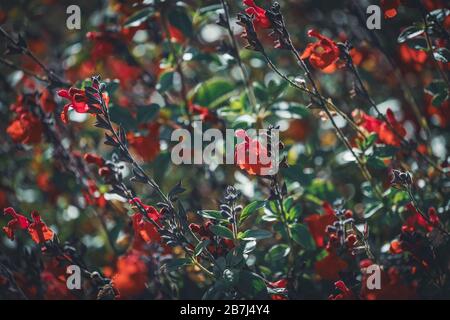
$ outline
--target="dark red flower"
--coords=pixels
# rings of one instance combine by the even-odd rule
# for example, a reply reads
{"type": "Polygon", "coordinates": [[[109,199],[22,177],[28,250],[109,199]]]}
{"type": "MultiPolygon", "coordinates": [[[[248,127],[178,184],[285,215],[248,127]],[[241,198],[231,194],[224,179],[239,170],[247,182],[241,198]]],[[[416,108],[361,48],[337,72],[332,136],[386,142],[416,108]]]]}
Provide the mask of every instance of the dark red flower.
{"type": "Polygon", "coordinates": [[[68,112],[70,108],[73,108],[76,112],[81,113],[86,113],[89,111],[89,107],[87,103],[87,98],[84,90],[75,88],[71,88],[68,90],[59,90],[57,93],[59,96],[69,100],[70,102],[65,105],[62,113],[61,118],[64,123],[68,123],[68,112]]]}
{"type": "MultiPolygon", "coordinates": [[[[268,285],[269,287],[279,289],[283,289],[283,291],[286,291],[287,283],[287,279],[282,279],[275,282],[269,282],[268,285]]],[[[287,298],[285,295],[279,294],[272,294],[271,297],[272,300],[287,300],[287,298]]]]}
{"type": "Polygon", "coordinates": [[[352,291],[347,287],[343,281],[339,280],[340,281],[335,282],[334,286],[335,284],[336,289],[340,291],[340,293],[335,295],[330,295],[329,298],[331,300],[350,300],[355,299],[355,297],[352,291]]]}
{"type": "Polygon", "coordinates": [[[88,163],[98,165],[96,166],[101,167],[105,164],[105,160],[102,157],[95,154],[90,153],[86,153],[83,158],[88,163]]]}
{"type": "MultiPolygon", "coordinates": [[[[153,242],[160,242],[160,236],[157,229],[155,225],[148,221],[141,212],[142,211],[137,210],[132,217],[133,227],[135,232],[135,236],[140,238],[144,241],[148,243],[153,242]]],[[[158,223],[161,215],[154,207],[147,205],[143,204],[139,198],[135,198],[132,200],[130,200],[130,204],[140,207],[145,210],[147,217],[158,223]]]]}
{"type": "Polygon", "coordinates": [[[301,59],[305,59],[309,58],[309,62],[316,68],[324,70],[328,67],[332,65],[339,59],[340,53],[339,49],[334,41],[314,30],[308,30],[308,36],[317,38],[319,41],[312,43],[308,44],[301,56],[301,59]]]}
{"type": "Polygon", "coordinates": [[[247,134],[244,130],[240,129],[235,132],[236,137],[240,138],[244,140],[236,145],[235,150],[235,160],[240,169],[244,170],[251,175],[256,175],[267,174],[272,167],[272,160],[268,155],[268,151],[257,139],[253,139],[247,135],[247,134]]]}
{"type": "Polygon", "coordinates": [[[257,5],[256,5],[254,0],[243,0],[244,5],[248,6],[249,7],[245,9],[245,12],[249,15],[253,17],[253,22],[255,29],[259,28],[263,28],[266,29],[271,27],[271,23],[267,16],[266,15],[266,10],[265,10],[257,5]]]}
{"type": "Polygon", "coordinates": [[[320,260],[315,263],[315,271],[322,279],[327,280],[336,280],[340,278],[340,272],[341,272],[348,268],[347,262],[340,258],[337,254],[333,252],[329,252],[326,257],[320,260]]]}
{"type": "Polygon", "coordinates": [[[7,226],[3,227],[3,230],[6,234],[9,239],[14,240],[14,235],[15,230],[25,230],[29,227],[29,223],[28,219],[24,216],[16,212],[12,207],[9,207],[4,209],[4,215],[10,215],[13,219],[8,222],[7,226]]]}
{"type": "Polygon", "coordinates": [[[382,9],[384,13],[384,17],[387,19],[394,18],[397,14],[398,7],[400,6],[401,2],[400,0],[381,0],[380,3],[382,9]]]}
{"type": "Polygon", "coordinates": [[[326,230],[328,225],[332,225],[337,219],[331,206],[325,201],[323,205],[325,213],[321,215],[319,214],[313,214],[305,218],[305,221],[313,238],[315,241],[317,247],[324,247],[325,243],[324,240],[327,234],[326,230]]]}
{"type": "Polygon", "coordinates": [[[130,131],[127,135],[127,138],[130,145],[137,154],[145,161],[153,161],[158,155],[160,151],[159,129],[160,125],[156,123],[151,123],[144,125],[147,132],[145,135],[141,134],[136,134],[130,131]]]}
{"type": "Polygon", "coordinates": [[[189,112],[200,115],[200,119],[203,121],[209,121],[213,122],[217,120],[217,118],[216,116],[209,108],[205,107],[192,103],[190,103],[189,106],[189,112]]]}
{"type": "Polygon", "coordinates": [[[32,211],[31,215],[32,215],[33,222],[28,226],[28,231],[33,241],[39,244],[39,243],[43,243],[53,238],[54,232],[49,228],[47,226],[41,219],[41,218],[37,211],[32,211]]]}

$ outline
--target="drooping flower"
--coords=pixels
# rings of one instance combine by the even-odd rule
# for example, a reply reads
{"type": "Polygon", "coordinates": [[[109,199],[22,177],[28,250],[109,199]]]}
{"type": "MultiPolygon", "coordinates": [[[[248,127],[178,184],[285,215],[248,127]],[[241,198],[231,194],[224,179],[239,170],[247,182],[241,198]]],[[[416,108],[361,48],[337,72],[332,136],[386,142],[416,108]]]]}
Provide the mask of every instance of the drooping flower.
{"type": "MultiPolygon", "coordinates": [[[[137,210],[132,217],[133,227],[135,232],[135,236],[138,237],[147,243],[160,241],[160,236],[156,227],[156,226],[146,219],[141,211],[137,210]]],[[[147,205],[143,204],[139,198],[133,198],[133,200],[130,200],[130,204],[141,208],[146,211],[146,216],[151,219],[157,224],[161,216],[161,215],[154,207],[147,205]]]]}
{"type": "Polygon", "coordinates": [[[105,160],[101,157],[95,154],[90,153],[86,153],[83,157],[86,162],[88,163],[98,165],[96,166],[101,167],[105,164],[105,160]]]}
{"type": "Polygon", "coordinates": [[[76,112],[81,113],[86,113],[89,111],[89,107],[87,103],[87,98],[84,90],[72,87],[68,90],[64,89],[57,92],[58,96],[62,97],[71,101],[65,105],[61,114],[61,118],[64,123],[68,123],[68,112],[70,108],[73,108],[76,112]]]}
{"type": "Polygon", "coordinates": [[[15,233],[13,233],[17,230],[25,230],[29,227],[29,223],[28,219],[24,216],[16,212],[12,207],[9,207],[4,209],[4,215],[10,215],[13,219],[8,222],[7,226],[3,227],[3,231],[5,232],[7,236],[10,240],[14,240],[15,233]]]}
{"type": "MultiPolygon", "coordinates": [[[[286,294],[287,288],[286,290],[287,284],[287,279],[282,279],[275,282],[269,282],[268,285],[271,288],[279,290],[284,293],[286,294]]],[[[272,300],[287,300],[287,298],[285,295],[281,294],[272,294],[271,297],[272,300]]]]}
{"type": "Polygon", "coordinates": [[[339,59],[340,53],[339,49],[335,42],[327,37],[313,29],[308,31],[308,36],[317,38],[319,40],[317,42],[308,44],[301,56],[301,59],[309,59],[309,61],[314,67],[325,71],[327,67],[331,66],[339,59]]]}
{"type": "Polygon", "coordinates": [[[256,139],[252,139],[244,130],[241,129],[236,131],[235,136],[244,140],[242,142],[237,144],[235,148],[235,162],[239,167],[240,169],[244,170],[251,175],[257,175],[266,174],[273,168],[272,160],[269,156],[268,150],[256,139]]]}
{"type": "Polygon", "coordinates": [[[245,12],[249,15],[253,17],[253,22],[255,29],[260,28],[266,29],[271,27],[271,23],[267,16],[266,15],[266,10],[256,5],[254,0],[243,0],[244,5],[248,6],[245,10],[245,12]]]}
{"type": "Polygon", "coordinates": [[[41,218],[37,211],[32,211],[31,215],[32,215],[33,222],[28,226],[28,231],[33,241],[39,244],[39,243],[43,243],[53,238],[54,232],[49,228],[47,226],[41,219],[41,218]]]}
{"type": "Polygon", "coordinates": [[[199,115],[201,120],[204,121],[209,121],[213,122],[217,120],[217,118],[216,116],[209,108],[201,106],[197,104],[193,103],[189,103],[188,109],[189,107],[189,112],[199,115]]]}

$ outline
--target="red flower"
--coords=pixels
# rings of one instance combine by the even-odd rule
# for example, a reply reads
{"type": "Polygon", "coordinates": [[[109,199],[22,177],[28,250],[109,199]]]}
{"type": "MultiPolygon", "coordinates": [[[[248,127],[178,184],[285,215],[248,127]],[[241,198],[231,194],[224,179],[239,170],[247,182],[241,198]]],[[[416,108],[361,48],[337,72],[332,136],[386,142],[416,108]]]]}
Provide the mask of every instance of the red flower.
{"type": "Polygon", "coordinates": [[[401,0],[381,0],[381,2],[380,4],[382,9],[384,13],[384,17],[387,19],[394,18],[397,14],[397,10],[400,5],[401,0]]]}
{"type": "Polygon", "coordinates": [[[324,36],[315,30],[308,30],[308,36],[317,38],[319,41],[312,43],[308,44],[301,56],[301,59],[305,59],[309,58],[309,62],[316,68],[324,70],[328,67],[332,65],[339,59],[340,52],[335,42],[328,38],[324,36]]]}
{"type": "Polygon", "coordinates": [[[320,260],[315,263],[315,271],[322,279],[327,280],[337,280],[340,276],[340,272],[344,271],[348,266],[347,262],[340,258],[337,254],[333,252],[329,252],[327,256],[320,260]]]}
{"type": "Polygon", "coordinates": [[[39,243],[43,243],[53,238],[54,232],[49,228],[48,228],[44,222],[42,222],[41,218],[37,211],[32,211],[31,215],[32,215],[33,222],[28,226],[28,231],[33,241],[39,244],[39,243]]]}
{"type": "Polygon", "coordinates": [[[332,225],[335,220],[336,222],[336,218],[334,212],[328,202],[324,202],[323,206],[326,213],[322,215],[318,214],[314,214],[309,216],[305,218],[305,221],[313,238],[315,241],[317,247],[324,247],[324,239],[327,234],[326,229],[328,225],[332,225]]]}
{"type": "Polygon", "coordinates": [[[334,295],[330,295],[329,298],[331,300],[350,300],[355,299],[355,297],[352,291],[347,287],[343,281],[340,280],[334,283],[335,286],[341,293],[338,294],[333,296],[334,295]]]}
{"type": "MultiPolygon", "coordinates": [[[[160,242],[160,236],[156,227],[156,226],[144,218],[144,215],[140,211],[136,211],[132,217],[133,227],[135,232],[135,236],[139,238],[148,243],[153,242],[160,242]]],[[[139,206],[145,210],[147,217],[148,217],[157,223],[160,218],[160,214],[154,207],[143,204],[139,198],[135,198],[132,200],[130,200],[130,204],[137,206],[139,206]]]]}
{"type": "Polygon", "coordinates": [[[75,88],[71,88],[68,90],[60,90],[56,93],[61,97],[68,99],[71,103],[66,104],[61,115],[61,118],[64,123],[68,123],[68,114],[69,108],[73,108],[76,112],[81,113],[86,113],[89,111],[89,107],[87,103],[87,98],[84,90],[75,88]]]}
{"type": "Polygon", "coordinates": [[[266,10],[260,7],[255,4],[254,0],[243,0],[244,5],[245,5],[249,7],[245,9],[245,12],[249,15],[253,17],[253,22],[255,29],[259,28],[263,28],[266,29],[271,27],[271,23],[269,19],[267,18],[266,14],[266,10]]]}
{"type": "Polygon", "coordinates": [[[422,70],[423,66],[427,60],[429,55],[425,52],[427,51],[413,49],[406,44],[401,44],[399,47],[399,51],[400,59],[408,70],[412,68],[413,69],[418,72],[422,70]]]}
{"type": "Polygon", "coordinates": [[[43,127],[39,119],[30,112],[26,111],[21,111],[17,118],[8,126],[7,131],[8,134],[15,143],[32,144],[36,144],[40,142],[43,130],[43,127]]]}
{"type": "Polygon", "coordinates": [[[206,107],[201,106],[193,103],[189,103],[189,112],[200,115],[200,119],[203,121],[209,121],[213,122],[217,120],[217,118],[214,113],[213,113],[206,107]]]}
{"type": "Polygon", "coordinates": [[[239,138],[243,139],[244,141],[236,145],[235,150],[235,160],[240,169],[247,171],[251,175],[259,175],[264,174],[269,172],[272,167],[272,162],[268,155],[268,151],[258,140],[250,138],[244,130],[241,129],[236,131],[235,135],[239,138]],[[263,163],[265,159],[269,159],[268,163],[263,163]]]}
{"type": "Polygon", "coordinates": [[[355,110],[352,114],[356,121],[359,125],[370,133],[376,133],[378,136],[378,141],[382,143],[394,146],[400,146],[401,142],[400,137],[406,137],[406,131],[402,124],[396,120],[395,116],[391,109],[388,109],[386,113],[386,117],[389,123],[389,124],[367,114],[359,110],[355,110]],[[395,134],[391,129],[392,126],[396,132],[395,134]]]}
{"type": "Polygon", "coordinates": [[[105,164],[105,160],[101,157],[95,154],[90,153],[86,153],[83,158],[88,163],[94,164],[98,166],[99,167],[101,167],[105,164]]]}
{"type": "MultiPolygon", "coordinates": [[[[287,279],[282,279],[275,282],[269,282],[269,287],[274,288],[280,289],[284,289],[284,291],[286,291],[287,283],[287,279]]],[[[272,300],[287,300],[287,299],[284,295],[278,294],[274,294],[270,296],[272,300]]]]}
{"type": "Polygon", "coordinates": [[[10,215],[13,219],[8,222],[7,226],[3,227],[3,230],[6,234],[9,239],[14,240],[14,234],[15,230],[20,229],[25,230],[29,227],[29,223],[28,219],[24,216],[16,212],[13,208],[9,207],[4,209],[4,215],[10,215]]]}
{"type": "Polygon", "coordinates": [[[127,134],[127,138],[130,145],[137,154],[145,161],[151,161],[155,159],[158,155],[160,151],[159,129],[160,125],[156,123],[150,123],[145,126],[148,132],[146,135],[137,135],[131,132],[127,134]]]}

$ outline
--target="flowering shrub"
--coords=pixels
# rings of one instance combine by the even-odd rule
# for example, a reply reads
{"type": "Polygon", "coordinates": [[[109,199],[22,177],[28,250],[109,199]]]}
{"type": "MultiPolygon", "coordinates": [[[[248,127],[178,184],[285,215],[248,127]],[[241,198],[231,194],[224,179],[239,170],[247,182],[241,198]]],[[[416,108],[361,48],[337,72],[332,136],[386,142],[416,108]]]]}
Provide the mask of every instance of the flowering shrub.
{"type": "Polygon", "coordinates": [[[7,1],[0,9],[0,35],[2,39],[0,109],[1,116],[0,199],[2,234],[0,244],[0,299],[332,299],[450,299],[450,211],[448,150],[449,126],[450,13],[442,0],[375,1],[380,7],[381,31],[367,29],[365,9],[356,1],[338,5],[327,1],[131,1],[85,2],[81,6],[81,30],[68,30],[65,2],[31,0],[22,5],[7,1]],[[205,153],[184,136],[179,141],[172,138],[180,129],[194,136],[209,128],[225,134],[232,128],[231,147],[221,139],[209,140],[221,154],[231,155],[233,164],[213,161],[176,164],[171,159],[180,142],[188,145],[176,155],[190,159],[205,153]],[[79,287],[70,286],[68,278],[78,275],[67,270],[80,270],[79,287]],[[249,135],[249,129],[265,129],[262,138],[249,135]]]}

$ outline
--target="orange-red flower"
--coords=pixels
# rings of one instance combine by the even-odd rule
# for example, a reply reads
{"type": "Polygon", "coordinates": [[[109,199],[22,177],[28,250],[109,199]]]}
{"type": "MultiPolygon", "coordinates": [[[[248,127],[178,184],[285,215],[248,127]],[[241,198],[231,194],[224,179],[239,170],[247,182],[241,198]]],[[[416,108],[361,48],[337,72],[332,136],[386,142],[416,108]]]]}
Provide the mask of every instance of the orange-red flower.
{"type": "Polygon", "coordinates": [[[148,132],[144,135],[140,135],[130,132],[127,135],[128,143],[137,154],[145,161],[151,161],[155,159],[158,155],[160,151],[159,129],[160,127],[159,123],[155,122],[156,123],[147,123],[144,127],[148,132]]]}
{"type": "Polygon", "coordinates": [[[9,239],[14,240],[14,235],[15,237],[14,231],[20,229],[25,230],[29,227],[29,223],[28,219],[24,216],[16,212],[13,208],[9,207],[4,209],[4,215],[10,215],[13,219],[8,222],[7,226],[3,227],[3,230],[6,234],[9,239]]]}
{"type": "Polygon", "coordinates": [[[41,218],[37,211],[32,211],[31,215],[32,215],[33,222],[28,226],[28,231],[33,241],[39,244],[39,243],[43,243],[53,238],[54,232],[49,228],[47,226],[41,219],[41,218]]]}
{"type": "Polygon", "coordinates": [[[315,271],[322,279],[327,280],[336,280],[340,278],[340,272],[344,271],[348,266],[347,262],[340,258],[337,254],[333,252],[329,252],[326,257],[320,260],[315,263],[315,271]]]}
{"type": "Polygon", "coordinates": [[[53,94],[47,89],[46,89],[41,93],[40,100],[40,105],[43,110],[48,113],[52,112],[54,111],[56,107],[56,103],[54,100],[53,94]]]}
{"type": "Polygon", "coordinates": [[[335,282],[335,285],[336,289],[340,291],[340,293],[335,295],[331,295],[329,296],[329,300],[350,300],[355,299],[355,295],[354,294],[346,285],[343,281],[339,280],[340,281],[335,282]]]}
{"type": "Polygon", "coordinates": [[[86,113],[89,111],[89,107],[87,103],[87,98],[84,90],[72,87],[68,90],[63,89],[58,91],[57,93],[59,96],[69,100],[70,102],[65,105],[62,113],[61,118],[64,123],[68,123],[68,114],[69,108],[73,108],[76,112],[81,113],[86,113]]]}
{"type": "Polygon", "coordinates": [[[326,229],[328,225],[332,225],[335,220],[337,219],[332,208],[329,203],[325,202],[323,205],[325,213],[321,215],[319,214],[313,214],[305,218],[305,221],[313,238],[315,241],[317,247],[324,247],[325,243],[324,240],[327,234],[326,229]]]}
{"type": "Polygon", "coordinates": [[[243,130],[241,129],[236,131],[235,135],[239,138],[244,140],[242,142],[237,144],[235,148],[235,161],[239,168],[245,171],[251,175],[259,175],[263,174],[268,173],[273,166],[272,161],[269,156],[268,151],[257,139],[253,139],[243,130]]]}
{"type": "Polygon", "coordinates": [[[312,29],[308,31],[308,36],[317,38],[319,41],[312,43],[308,44],[301,56],[301,59],[308,59],[309,57],[309,62],[316,68],[324,70],[328,67],[334,64],[339,59],[340,53],[339,49],[335,42],[327,37],[312,29]]]}
{"type": "MultiPolygon", "coordinates": [[[[157,229],[155,225],[148,221],[140,211],[136,211],[132,217],[133,226],[135,233],[135,237],[138,237],[144,241],[148,243],[153,242],[160,242],[160,236],[157,229]]],[[[158,223],[161,215],[154,207],[147,205],[143,204],[139,198],[135,198],[132,200],[130,200],[130,204],[140,207],[145,210],[147,217],[158,223]]]]}
{"type": "Polygon", "coordinates": [[[259,28],[263,28],[266,29],[271,27],[271,23],[267,16],[266,17],[266,12],[267,11],[255,4],[254,0],[243,0],[244,5],[248,6],[249,7],[245,9],[245,12],[249,15],[253,17],[253,22],[255,29],[259,28]]]}
{"type": "MultiPolygon", "coordinates": [[[[269,287],[278,289],[282,289],[286,290],[287,284],[287,279],[282,279],[275,282],[270,282],[268,283],[269,287]]],[[[270,296],[272,300],[287,300],[287,299],[284,295],[278,294],[274,294],[270,296]]]]}
{"type": "Polygon", "coordinates": [[[43,128],[42,124],[38,118],[28,111],[22,111],[15,120],[11,122],[7,129],[8,134],[15,143],[32,144],[36,144],[40,142],[42,136],[43,128]]]}

